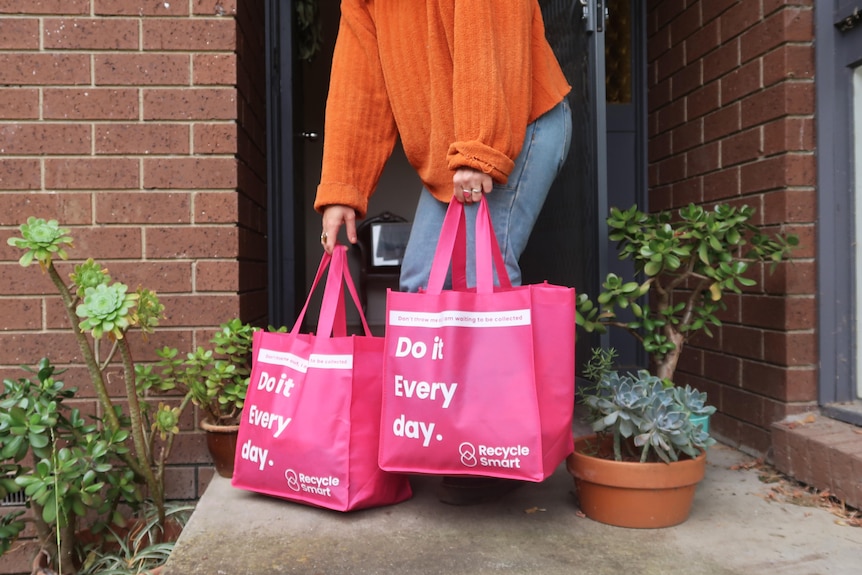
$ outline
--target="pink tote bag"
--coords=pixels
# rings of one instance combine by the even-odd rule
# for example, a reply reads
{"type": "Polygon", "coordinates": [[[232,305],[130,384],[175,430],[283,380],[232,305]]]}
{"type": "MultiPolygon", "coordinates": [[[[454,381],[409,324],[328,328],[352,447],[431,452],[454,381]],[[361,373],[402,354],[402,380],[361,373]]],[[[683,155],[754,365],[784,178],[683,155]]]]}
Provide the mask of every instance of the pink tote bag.
{"type": "Polygon", "coordinates": [[[571,424],[574,404],[575,296],[573,288],[544,284],[511,287],[484,200],[480,203],[476,224],[476,289],[466,288],[465,223],[462,204],[452,201],[443,224],[427,291],[416,293],[388,292],[379,462],[382,469],[395,472],[496,477],[540,482],[550,476],[573,449],[571,424]],[[451,260],[454,290],[441,289],[451,260]],[[501,287],[494,288],[494,268],[501,287]]]}
{"type": "Polygon", "coordinates": [[[384,338],[371,336],[361,308],[357,305],[366,336],[347,336],[343,284],[347,285],[354,302],[358,301],[348,267],[345,246],[337,246],[332,255],[324,254],[311,289],[312,293],[329,264],[317,335],[299,333],[311,294],[290,333],[254,332],[252,373],[239,431],[232,486],[310,505],[341,511],[393,504],[410,498],[412,494],[407,476],[383,472],[377,463],[381,401],[381,379],[384,338]]]}

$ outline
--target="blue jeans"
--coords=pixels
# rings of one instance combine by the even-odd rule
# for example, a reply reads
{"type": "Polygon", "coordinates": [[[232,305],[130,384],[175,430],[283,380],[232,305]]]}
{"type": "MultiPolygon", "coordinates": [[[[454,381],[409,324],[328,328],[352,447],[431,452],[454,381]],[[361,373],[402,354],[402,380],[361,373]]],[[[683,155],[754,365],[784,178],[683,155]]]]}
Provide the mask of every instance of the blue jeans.
{"type": "MultiPolygon", "coordinates": [[[[564,99],[561,103],[528,125],[522,150],[516,159],[514,168],[505,185],[495,184],[492,192],[485,196],[499,245],[504,257],[508,274],[513,285],[521,285],[521,274],[518,260],[526,246],[532,230],[552,184],[562,167],[569,151],[572,131],[569,103],[564,99]]],[[[448,205],[434,198],[424,187],[419,200],[401,267],[400,290],[414,292],[421,287],[426,287],[439,235],[448,205]]],[[[467,281],[470,286],[475,285],[475,257],[474,226],[477,204],[465,205],[467,220],[467,281]]],[[[447,279],[447,288],[451,287],[447,279]]]]}

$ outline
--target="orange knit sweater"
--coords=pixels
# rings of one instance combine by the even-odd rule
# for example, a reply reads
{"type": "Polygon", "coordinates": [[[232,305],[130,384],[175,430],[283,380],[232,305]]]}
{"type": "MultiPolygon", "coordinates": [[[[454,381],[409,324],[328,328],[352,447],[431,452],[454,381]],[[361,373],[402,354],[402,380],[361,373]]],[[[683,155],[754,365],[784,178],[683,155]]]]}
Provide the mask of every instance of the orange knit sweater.
{"type": "Polygon", "coordinates": [[[429,191],[437,198],[448,203],[452,196],[454,169],[468,166],[488,173],[497,183],[505,183],[521,148],[528,124],[560,102],[571,89],[546,39],[538,0],[342,0],[340,26],[336,43],[327,104],[322,175],[315,202],[317,211],[334,203],[353,207],[361,218],[399,135],[407,158],[429,191]]]}

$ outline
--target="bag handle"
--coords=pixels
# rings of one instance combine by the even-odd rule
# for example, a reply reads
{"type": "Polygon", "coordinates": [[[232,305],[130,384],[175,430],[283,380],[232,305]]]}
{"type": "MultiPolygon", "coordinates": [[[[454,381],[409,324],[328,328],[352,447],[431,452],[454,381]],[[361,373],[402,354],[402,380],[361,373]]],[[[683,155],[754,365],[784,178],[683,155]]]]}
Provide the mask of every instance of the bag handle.
{"type": "MultiPolygon", "coordinates": [[[[437,294],[441,293],[450,263],[452,264],[452,288],[457,291],[466,291],[466,225],[465,208],[461,202],[454,200],[450,202],[445,216],[433,261],[427,289],[428,293],[437,294]]],[[[476,259],[476,293],[492,293],[494,289],[494,270],[496,270],[499,284],[502,289],[510,289],[512,286],[492,223],[486,201],[484,194],[479,203],[475,227],[476,259]]]]}
{"type": "Polygon", "coordinates": [[[329,267],[329,272],[324,288],[323,298],[321,303],[317,335],[340,337],[346,336],[346,318],[343,287],[345,283],[358,312],[366,336],[372,335],[360,303],[354,283],[350,274],[348,260],[346,256],[347,246],[336,245],[332,254],[324,252],[310,289],[305,303],[293,327],[289,333],[294,335],[299,332],[313,294],[319,283],[325,270],[329,267]]]}

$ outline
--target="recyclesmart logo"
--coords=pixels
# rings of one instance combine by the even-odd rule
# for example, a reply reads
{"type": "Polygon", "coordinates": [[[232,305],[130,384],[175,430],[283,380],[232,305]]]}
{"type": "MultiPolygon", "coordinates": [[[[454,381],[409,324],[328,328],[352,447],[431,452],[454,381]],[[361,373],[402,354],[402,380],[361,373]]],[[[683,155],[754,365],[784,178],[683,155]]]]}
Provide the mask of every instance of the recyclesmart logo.
{"type": "Polygon", "coordinates": [[[481,444],[477,446],[470,442],[462,442],[459,446],[459,454],[462,465],[472,468],[477,466],[499,468],[521,468],[521,458],[530,456],[530,448],[522,445],[506,446],[489,446],[481,444]]]}
{"type": "Polygon", "coordinates": [[[288,469],[284,473],[288,488],[296,492],[300,492],[309,493],[326,497],[333,497],[331,489],[340,485],[339,477],[327,476],[318,476],[308,475],[298,472],[293,469],[288,469]]]}

